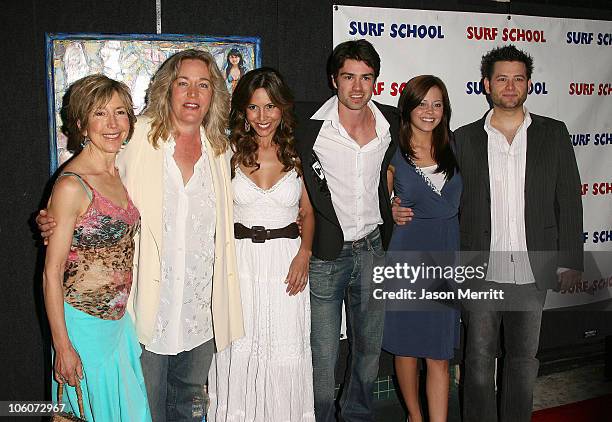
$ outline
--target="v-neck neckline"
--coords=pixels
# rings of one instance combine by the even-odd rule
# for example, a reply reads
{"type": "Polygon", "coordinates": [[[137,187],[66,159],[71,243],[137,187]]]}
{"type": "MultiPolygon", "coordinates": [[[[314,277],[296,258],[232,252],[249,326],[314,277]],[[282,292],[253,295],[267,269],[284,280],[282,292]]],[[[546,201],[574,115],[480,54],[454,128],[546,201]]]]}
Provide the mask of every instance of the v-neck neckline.
{"type": "Polygon", "coordinates": [[[243,177],[255,187],[259,190],[263,192],[269,192],[276,188],[279,185],[291,174],[296,170],[292,169],[279,178],[273,185],[268,188],[264,188],[260,187],[257,183],[248,176],[245,173],[240,167],[241,166],[237,166],[237,173],[239,172],[243,177]]]}

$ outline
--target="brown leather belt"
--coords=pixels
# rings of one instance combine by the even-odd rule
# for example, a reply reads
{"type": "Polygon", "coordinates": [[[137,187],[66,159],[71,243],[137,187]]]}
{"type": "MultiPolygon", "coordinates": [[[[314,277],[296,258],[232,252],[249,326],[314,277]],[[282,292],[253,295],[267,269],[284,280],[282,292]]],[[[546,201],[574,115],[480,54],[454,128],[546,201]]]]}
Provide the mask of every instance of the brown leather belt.
{"type": "Polygon", "coordinates": [[[267,240],[281,238],[287,238],[294,239],[299,236],[299,229],[296,223],[294,222],[282,228],[274,229],[267,229],[262,226],[253,226],[249,228],[240,223],[234,223],[234,237],[237,239],[251,239],[253,243],[263,243],[267,240]]]}

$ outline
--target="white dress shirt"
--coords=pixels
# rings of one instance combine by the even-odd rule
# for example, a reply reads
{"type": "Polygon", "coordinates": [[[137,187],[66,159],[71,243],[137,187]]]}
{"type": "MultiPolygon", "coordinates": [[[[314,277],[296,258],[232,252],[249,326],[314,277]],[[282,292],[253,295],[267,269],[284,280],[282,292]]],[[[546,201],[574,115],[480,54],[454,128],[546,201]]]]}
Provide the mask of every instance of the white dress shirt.
{"type": "Polygon", "coordinates": [[[380,214],[378,191],[381,167],[384,155],[391,141],[388,122],[371,100],[367,105],[375,117],[376,137],[362,147],[350,136],[339,120],[337,95],[327,101],[310,119],[324,121],[313,148],[319,159],[330,190],[332,203],[344,235],[344,241],[354,241],[362,238],[378,227],[383,221],[380,214]]]}
{"type": "Polygon", "coordinates": [[[163,228],[162,275],[160,290],[160,303],[155,325],[153,339],[146,349],[157,354],[172,355],[191,350],[213,338],[211,303],[214,256],[215,218],[215,197],[210,166],[204,144],[206,138],[202,129],[201,133],[202,147],[202,154],[194,167],[194,172],[188,183],[184,185],[181,173],[174,159],[175,142],[172,138],[164,144],[163,207],[163,228]]]}
{"type": "Polygon", "coordinates": [[[492,110],[486,115],[484,128],[488,136],[488,159],[491,200],[491,234],[490,255],[486,280],[507,283],[526,284],[535,282],[527,251],[525,221],[525,179],[527,148],[527,129],[531,123],[531,118],[528,110],[524,108],[525,117],[518,129],[510,145],[505,136],[491,125],[492,110]]]}

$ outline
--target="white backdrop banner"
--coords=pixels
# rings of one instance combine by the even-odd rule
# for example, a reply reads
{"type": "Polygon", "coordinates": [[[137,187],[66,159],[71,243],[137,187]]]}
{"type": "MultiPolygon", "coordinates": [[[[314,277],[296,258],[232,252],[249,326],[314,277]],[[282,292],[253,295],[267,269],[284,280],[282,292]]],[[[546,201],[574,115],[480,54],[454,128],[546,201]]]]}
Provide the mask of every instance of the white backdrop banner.
{"type": "MultiPolygon", "coordinates": [[[[447,86],[453,110],[451,125],[453,129],[481,118],[487,110],[488,106],[480,79],[480,63],[482,55],[494,47],[512,43],[534,57],[533,88],[525,105],[532,112],[564,121],[569,129],[581,176],[584,213],[584,231],[585,251],[612,251],[612,22],[508,15],[343,6],[333,6],[333,45],[349,40],[364,38],[373,44],[381,57],[381,73],[375,88],[375,100],[396,106],[404,83],[415,75],[432,74],[441,78],[447,86]]],[[[612,260],[612,253],[597,252],[587,259],[583,283],[570,291],[548,295],[546,307],[551,308],[587,303],[612,297],[612,274],[603,274],[599,269],[607,267],[597,260],[612,260]]]]}

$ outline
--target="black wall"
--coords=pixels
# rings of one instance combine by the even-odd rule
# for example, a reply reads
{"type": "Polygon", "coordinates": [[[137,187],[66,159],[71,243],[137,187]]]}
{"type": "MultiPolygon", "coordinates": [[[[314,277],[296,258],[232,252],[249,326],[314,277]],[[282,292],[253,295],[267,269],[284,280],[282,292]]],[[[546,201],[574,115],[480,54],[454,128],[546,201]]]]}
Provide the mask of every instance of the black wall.
{"type": "MultiPolygon", "coordinates": [[[[0,185],[0,364],[0,400],[47,400],[50,362],[48,333],[42,307],[40,268],[40,251],[30,228],[32,214],[43,200],[49,165],[45,78],[44,33],[54,32],[155,33],[155,0],[61,0],[3,0],[0,4],[1,58],[0,65],[0,166],[2,177],[0,185]]],[[[260,36],[262,40],[263,64],[278,68],[286,77],[298,100],[322,100],[329,96],[325,75],[325,61],[332,47],[332,1],[321,0],[303,1],[260,0],[256,1],[162,0],[162,28],[165,33],[260,36]]],[[[352,0],[351,5],[518,14],[612,20],[612,1],[513,1],[510,5],[484,0],[425,1],[398,0],[352,0]]],[[[567,346],[581,342],[582,325],[588,325],[583,318],[569,316],[564,319],[563,327],[573,326],[569,338],[566,330],[554,329],[556,318],[544,320],[552,328],[545,337],[545,347],[567,346]]],[[[590,316],[600,322],[604,318],[590,316]]]]}

